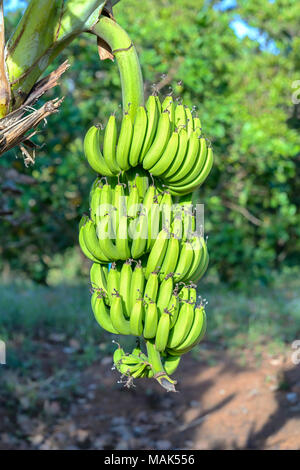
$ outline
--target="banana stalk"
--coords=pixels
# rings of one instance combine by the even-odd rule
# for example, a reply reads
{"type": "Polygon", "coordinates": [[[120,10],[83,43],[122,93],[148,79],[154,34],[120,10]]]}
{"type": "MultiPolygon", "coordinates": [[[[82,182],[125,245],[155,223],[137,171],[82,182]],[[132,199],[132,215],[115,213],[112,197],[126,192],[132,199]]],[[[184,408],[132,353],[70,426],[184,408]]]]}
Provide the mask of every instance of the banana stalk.
{"type": "Polygon", "coordinates": [[[144,104],[144,98],[142,74],[136,50],[127,33],[113,20],[105,16],[101,16],[98,22],[89,30],[104,40],[109,46],[114,56],[116,57],[120,74],[122,91],[123,111],[129,114],[133,122],[138,107],[144,104]]]}
{"type": "Polygon", "coordinates": [[[155,341],[151,340],[146,341],[146,345],[149,362],[151,364],[153,372],[153,378],[155,378],[161,386],[169,392],[176,392],[175,386],[176,382],[168,376],[164,369],[162,364],[160,355],[155,346],[155,341]]]}

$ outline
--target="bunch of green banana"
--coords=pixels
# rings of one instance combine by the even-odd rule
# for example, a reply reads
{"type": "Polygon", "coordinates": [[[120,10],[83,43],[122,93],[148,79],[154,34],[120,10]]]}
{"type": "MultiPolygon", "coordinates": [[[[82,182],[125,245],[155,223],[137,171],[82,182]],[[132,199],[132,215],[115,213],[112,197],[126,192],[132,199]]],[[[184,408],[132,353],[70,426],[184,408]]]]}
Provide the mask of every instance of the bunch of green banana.
{"type": "Polygon", "coordinates": [[[130,193],[124,189],[125,183],[117,183],[114,188],[106,181],[104,184],[93,186],[93,192],[91,198],[91,219],[84,215],[80,223],[79,242],[83,252],[88,258],[97,263],[107,263],[131,258],[136,259],[142,258],[145,278],[147,279],[152,272],[157,271],[161,280],[169,274],[173,272],[175,282],[191,280],[197,282],[204,274],[207,268],[209,259],[206,243],[202,237],[192,230],[195,226],[195,216],[190,214],[187,218],[183,209],[185,205],[176,206],[175,213],[171,210],[173,201],[169,193],[164,193],[158,204],[155,187],[151,184],[147,189],[141,204],[137,188],[133,183],[130,193]],[[141,211],[137,215],[137,208],[142,207],[141,211]]]}
{"type": "MultiPolygon", "coordinates": [[[[115,351],[113,357],[113,369],[117,369],[122,374],[122,378],[127,377],[125,384],[128,388],[132,383],[132,379],[137,378],[144,378],[142,377],[152,378],[154,375],[153,367],[149,360],[148,356],[138,347],[134,348],[132,352],[128,354],[122,349],[118,343],[118,347],[115,351]]],[[[176,371],[181,359],[181,355],[172,355],[165,352],[162,356],[162,362],[164,370],[168,375],[172,375],[176,371]]],[[[121,380],[120,383],[124,383],[121,380]]]]}
{"type": "Polygon", "coordinates": [[[123,113],[120,119],[113,113],[104,126],[100,125],[93,126],[87,131],[84,141],[84,153],[89,165],[97,174],[89,193],[89,213],[81,218],[79,225],[79,243],[83,253],[91,261],[90,280],[92,290],[91,305],[96,321],[107,332],[117,335],[133,335],[138,338],[138,345],[129,355],[119,345],[114,354],[114,366],[121,375],[121,380],[128,388],[135,378],[155,378],[166,391],[175,391],[175,381],[170,377],[178,367],[182,356],[197,344],[204,336],[206,327],[205,302],[197,298],[196,285],[206,271],[209,259],[207,247],[193,207],[193,192],[205,181],[211,170],[213,162],[213,154],[211,146],[203,135],[200,119],[194,115],[194,110],[169,95],[161,101],[155,92],[144,102],[142,77],[136,52],[130,39],[117,23],[101,15],[99,21],[92,27],[102,39],[107,42],[118,62],[122,87],[123,113]]]}
{"type": "MultiPolygon", "coordinates": [[[[127,260],[122,266],[128,266],[129,270],[128,259],[138,259],[142,255],[140,262],[141,266],[140,270],[143,274],[145,280],[149,280],[155,271],[159,281],[163,281],[167,276],[173,275],[175,282],[183,281],[184,282],[192,281],[196,283],[202,278],[206,271],[209,260],[208,250],[204,238],[195,236],[190,240],[186,240],[178,239],[174,233],[170,232],[165,228],[159,231],[155,240],[147,255],[143,255],[147,251],[145,233],[142,237],[138,237],[130,242],[127,237],[127,217],[121,218],[117,229],[117,237],[109,238],[110,233],[104,232],[110,219],[106,217],[100,225],[101,231],[98,238],[95,224],[91,220],[84,216],[82,225],[80,229],[79,240],[80,245],[84,254],[95,263],[105,264],[122,260],[127,260]]],[[[141,223],[141,215],[137,223],[141,223]]]]}
{"type": "Polygon", "coordinates": [[[149,111],[156,115],[158,114],[157,127],[153,141],[147,152],[144,153],[141,160],[143,167],[158,179],[163,188],[167,188],[173,195],[184,195],[192,192],[204,182],[208,175],[212,167],[213,161],[213,155],[211,147],[202,134],[201,124],[199,118],[193,118],[191,110],[186,106],[174,102],[170,95],[163,102],[161,106],[161,111],[153,110],[149,111]]]}
{"type": "Polygon", "coordinates": [[[124,112],[119,131],[115,114],[111,115],[105,127],[100,125],[91,127],[87,132],[84,141],[84,152],[89,164],[94,171],[105,176],[113,176],[137,166],[140,162],[142,157],[152,144],[156,131],[159,113],[157,107],[157,100],[155,96],[150,96],[145,106],[140,106],[137,110],[134,121],[128,112],[124,112]]]}
{"type": "Polygon", "coordinates": [[[114,354],[114,366],[126,380],[125,384],[129,386],[134,378],[153,377],[168,391],[175,391],[175,382],[168,376],[175,372],[183,355],[190,350],[203,338],[206,328],[205,304],[197,301],[196,284],[206,272],[209,260],[206,242],[196,226],[196,215],[193,207],[191,194],[202,184],[211,170],[213,159],[212,149],[202,134],[201,123],[189,108],[167,96],[161,104],[157,95],[150,95],[145,106],[140,106],[134,116],[127,112],[123,115],[119,130],[115,115],[110,116],[106,127],[94,126],[89,129],[84,140],[84,151],[89,164],[98,175],[91,187],[89,199],[90,213],[82,217],[79,227],[79,243],[84,254],[93,262],[90,272],[90,280],[92,289],[91,306],[96,320],[103,329],[115,335],[134,335],[145,343],[147,352],[138,347],[128,354],[119,346],[114,354]]]}
{"type": "Polygon", "coordinates": [[[158,193],[154,185],[150,184],[143,192],[135,183],[138,177],[134,179],[128,179],[126,184],[120,181],[108,182],[106,178],[98,180],[93,184],[90,197],[90,217],[83,216],[80,223],[79,243],[84,254],[93,261],[104,263],[131,258],[138,259],[146,253],[150,253],[147,265],[147,278],[149,273],[161,265],[161,277],[173,271],[180,274],[177,280],[189,276],[188,267],[192,263],[194,247],[198,249],[194,242],[195,236],[191,237],[192,229],[195,225],[195,215],[186,218],[184,211],[184,205],[175,204],[169,192],[158,193]]]}
{"type": "Polygon", "coordinates": [[[140,106],[136,113],[134,122],[128,112],[123,115],[119,133],[115,115],[111,115],[105,128],[101,126],[92,126],[87,132],[84,142],[84,151],[89,164],[93,170],[102,175],[111,177],[123,173],[140,165],[157,179],[158,186],[168,189],[172,195],[178,196],[191,193],[203,183],[209,174],[213,163],[213,154],[211,146],[203,135],[199,118],[193,117],[190,109],[182,104],[175,103],[169,95],[161,104],[157,96],[150,95],[145,106],[140,106]]]}
{"type": "Polygon", "coordinates": [[[203,237],[195,237],[190,240],[180,240],[176,238],[175,234],[170,234],[166,229],[162,229],[159,233],[150,252],[145,265],[145,276],[147,280],[153,271],[158,271],[160,279],[172,273],[176,282],[181,281],[186,282],[190,280],[194,282],[199,281],[206,271],[209,260],[207,246],[203,237]]]}
{"type": "Polygon", "coordinates": [[[99,263],[94,263],[91,268],[90,275],[93,292],[91,303],[95,318],[101,327],[111,333],[127,335],[142,336],[147,340],[154,339],[157,351],[162,352],[166,350],[171,354],[178,349],[185,349],[195,342],[194,332],[188,341],[183,342],[186,338],[194,322],[197,318],[195,308],[197,297],[195,285],[182,282],[175,284],[174,277],[171,273],[161,280],[157,271],[153,271],[146,281],[141,263],[137,263],[134,270],[132,270],[132,260],[128,260],[122,264],[113,263],[109,271],[99,263]]]}
{"type": "MultiPolygon", "coordinates": [[[[115,351],[113,357],[114,368],[116,368],[122,375],[122,379],[123,377],[134,378],[138,378],[147,376],[151,376],[152,369],[147,357],[141,350],[138,346],[129,354],[125,353],[125,352],[118,344],[118,347],[115,351]]],[[[125,385],[130,386],[131,381],[126,379],[125,385]]]]}
{"type": "MultiPolygon", "coordinates": [[[[157,313],[155,319],[157,324],[154,336],[154,328],[151,336],[155,339],[146,338],[146,345],[151,344],[155,349],[156,353],[160,354],[162,359],[161,368],[167,375],[173,374],[178,367],[182,355],[187,353],[201,341],[205,334],[206,328],[206,316],[203,302],[197,306],[192,301],[184,300],[181,305],[177,307],[178,311],[175,321],[171,322],[171,313],[169,309],[165,309],[157,322],[157,313]]],[[[150,359],[137,347],[131,354],[127,354],[119,347],[114,354],[114,365],[122,375],[134,378],[142,377],[146,377],[150,378],[156,375],[150,359]]],[[[149,305],[156,305],[152,301],[149,305]]]]}

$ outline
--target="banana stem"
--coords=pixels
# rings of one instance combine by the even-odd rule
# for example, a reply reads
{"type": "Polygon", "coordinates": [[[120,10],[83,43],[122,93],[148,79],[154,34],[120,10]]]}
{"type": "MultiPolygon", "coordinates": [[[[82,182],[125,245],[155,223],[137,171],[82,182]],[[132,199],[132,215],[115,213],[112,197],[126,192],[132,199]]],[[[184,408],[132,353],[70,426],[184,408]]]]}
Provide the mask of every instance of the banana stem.
{"type": "Polygon", "coordinates": [[[142,73],[137,53],[135,48],[127,33],[113,20],[105,16],[100,16],[99,20],[89,31],[101,38],[109,45],[113,54],[117,60],[120,75],[122,91],[123,111],[128,113],[131,117],[132,120],[134,120],[137,108],[144,104],[144,97],[142,73]]]}
{"type": "Polygon", "coordinates": [[[158,381],[161,386],[168,391],[176,392],[175,386],[176,382],[167,375],[163,367],[159,353],[156,349],[154,342],[152,340],[148,340],[146,343],[147,352],[149,361],[152,367],[154,375],[153,377],[158,381]]]}

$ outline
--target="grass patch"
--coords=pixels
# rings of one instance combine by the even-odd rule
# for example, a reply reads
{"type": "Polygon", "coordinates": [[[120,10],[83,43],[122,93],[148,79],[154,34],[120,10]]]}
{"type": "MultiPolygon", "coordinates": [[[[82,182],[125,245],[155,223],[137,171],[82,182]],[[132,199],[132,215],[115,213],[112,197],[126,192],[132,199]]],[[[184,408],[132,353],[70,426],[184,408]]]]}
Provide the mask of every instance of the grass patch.
{"type": "MultiPolygon", "coordinates": [[[[116,347],[112,343],[113,336],[102,331],[96,322],[91,310],[88,280],[62,283],[48,287],[37,285],[30,282],[18,280],[0,285],[0,338],[7,343],[8,368],[21,368],[25,371],[35,368],[39,359],[39,346],[61,334],[61,347],[69,347],[70,341],[76,341],[80,346],[78,351],[68,356],[79,368],[87,366],[113,351],[116,347]]],[[[300,281],[299,276],[284,275],[276,277],[274,284],[270,287],[253,287],[246,291],[229,289],[228,286],[213,282],[202,283],[199,287],[199,295],[205,296],[209,302],[207,308],[208,326],[206,340],[220,346],[235,350],[250,347],[256,352],[258,361],[260,356],[260,345],[267,345],[270,353],[275,353],[281,349],[285,343],[289,343],[300,337],[300,281]]],[[[134,337],[122,337],[121,341],[125,348],[131,348],[134,343],[134,337]]]]}
{"type": "MultiPolygon", "coordinates": [[[[212,341],[225,343],[226,347],[239,348],[249,346],[270,344],[272,350],[279,348],[285,343],[289,343],[300,337],[300,277],[294,274],[276,276],[272,286],[252,286],[247,291],[230,289],[225,285],[211,283],[203,285],[203,290],[209,302],[207,309],[208,323],[207,339],[212,341]]],[[[203,295],[201,285],[198,290],[200,295],[203,295]]]]}

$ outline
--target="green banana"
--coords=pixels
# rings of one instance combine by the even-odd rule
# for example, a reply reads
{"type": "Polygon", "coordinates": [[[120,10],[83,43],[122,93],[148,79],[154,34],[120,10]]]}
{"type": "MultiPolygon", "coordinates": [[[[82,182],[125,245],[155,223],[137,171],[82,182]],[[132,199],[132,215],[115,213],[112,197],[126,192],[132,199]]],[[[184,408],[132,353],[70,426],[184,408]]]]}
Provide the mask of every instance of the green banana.
{"type": "Polygon", "coordinates": [[[156,300],[157,295],[159,286],[159,279],[157,271],[151,272],[147,280],[144,291],[144,295],[143,295],[146,302],[151,301],[155,302],[156,300]]]}
{"type": "Polygon", "coordinates": [[[144,208],[149,212],[151,209],[151,207],[154,202],[154,201],[156,194],[156,189],[154,185],[155,184],[151,184],[147,189],[146,193],[142,201],[143,207],[144,208]]]}
{"type": "Polygon", "coordinates": [[[132,275],[131,260],[127,259],[125,263],[123,263],[120,273],[119,293],[124,303],[124,312],[126,317],[128,318],[130,317],[131,309],[130,299],[131,285],[132,275]]]}
{"type": "Polygon", "coordinates": [[[204,306],[200,306],[195,308],[194,316],[194,320],[190,330],[184,341],[181,342],[177,347],[173,349],[173,352],[180,353],[180,352],[192,347],[199,343],[204,336],[206,331],[206,316],[204,306]]]}
{"type": "MultiPolygon", "coordinates": [[[[181,301],[189,301],[189,299],[190,287],[182,282],[184,285],[181,289],[178,295],[179,295],[180,302],[181,301]]],[[[179,284],[181,284],[180,282],[179,284]]]]}
{"type": "Polygon", "coordinates": [[[89,197],[89,204],[91,204],[92,197],[94,192],[95,188],[100,184],[101,178],[97,177],[96,178],[93,183],[90,190],[89,197]]]}
{"type": "Polygon", "coordinates": [[[117,229],[116,244],[115,244],[118,254],[118,259],[123,260],[130,258],[131,252],[129,244],[128,233],[128,220],[127,216],[122,216],[119,220],[119,224],[117,229]]]}
{"type": "Polygon", "coordinates": [[[178,128],[183,126],[186,127],[187,123],[186,117],[185,108],[183,104],[177,104],[176,108],[175,109],[175,128],[178,128]]]}
{"type": "Polygon", "coordinates": [[[117,132],[117,127],[115,115],[113,113],[109,119],[105,129],[103,145],[103,156],[106,163],[112,173],[116,174],[120,172],[120,169],[117,164],[116,159],[116,154],[117,132]]]}
{"type": "Polygon", "coordinates": [[[161,229],[165,228],[169,230],[171,229],[172,216],[173,202],[172,197],[169,191],[165,191],[162,198],[160,203],[161,219],[161,229]]]}
{"type": "Polygon", "coordinates": [[[172,232],[177,239],[181,240],[183,235],[182,212],[182,210],[179,211],[178,208],[175,208],[174,213],[174,218],[171,229],[172,232]]]}
{"type": "Polygon", "coordinates": [[[195,283],[197,283],[205,273],[208,266],[209,260],[209,256],[206,243],[205,242],[203,238],[200,239],[203,249],[203,255],[198,266],[194,272],[193,273],[190,279],[195,283]]]}
{"type": "Polygon", "coordinates": [[[113,299],[113,294],[120,289],[120,274],[116,266],[116,262],[113,262],[107,276],[107,293],[110,304],[111,306],[113,299]]]}
{"type": "Polygon", "coordinates": [[[191,265],[193,260],[194,254],[191,243],[188,241],[181,241],[180,252],[178,260],[176,266],[174,270],[174,281],[177,282],[181,281],[185,276],[189,269],[191,265]]]}
{"type": "Polygon", "coordinates": [[[191,182],[187,184],[183,184],[180,186],[172,186],[172,184],[168,184],[168,189],[171,193],[171,194],[180,196],[188,193],[192,192],[203,183],[209,174],[211,170],[213,163],[213,153],[211,147],[208,147],[207,157],[203,167],[198,177],[197,177],[191,182]]]}
{"type": "Polygon", "coordinates": [[[171,297],[169,301],[168,308],[169,313],[170,311],[170,329],[173,327],[177,320],[178,315],[180,306],[178,294],[175,288],[174,290],[171,297]]]}
{"type": "Polygon", "coordinates": [[[181,356],[176,356],[166,355],[166,356],[164,359],[163,365],[164,369],[168,375],[172,375],[176,370],[180,362],[181,358],[181,356]]]}
{"type": "Polygon", "coordinates": [[[186,116],[187,128],[188,137],[190,137],[191,134],[194,129],[193,124],[193,119],[191,111],[188,106],[185,106],[185,112],[186,116]]]}
{"type": "Polygon", "coordinates": [[[140,358],[139,358],[131,353],[132,354],[126,354],[122,357],[121,362],[122,364],[129,365],[135,365],[141,362],[140,358]]]}
{"type": "Polygon", "coordinates": [[[112,209],[112,199],[113,191],[111,187],[111,185],[106,182],[102,187],[101,189],[99,205],[98,210],[96,214],[96,221],[97,225],[98,223],[105,214],[110,212],[112,209]]]}
{"type": "Polygon", "coordinates": [[[166,111],[169,113],[169,116],[171,124],[172,131],[174,130],[175,126],[175,104],[172,96],[170,95],[168,95],[164,100],[161,105],[161,112],[166,111]]]}
{"type": "Polygon", "coordinates": [[[149,363],[144,370],[140,377],[154,378],[152,377],[154,377],[154,373],[151,365],[149,363]]]}
{"type": "Polygon", "coordinates": [[[137,358],[142,360],[146,362],[148,361],[148,357],[144,354],[139,346],[138,346],[134,348],[131,354],[133,356],[137,357],[137,358]]]}
{"type": "Polygon", "coordinates": [[[114,327],[120,334],[126,335],[130,335],[131,333],[129,320],[126,320],[124,313],[123,301],[119,293],[115,289],[115,291],[112,296],[112,300],[111,304],[110,313],[111,320],[114,327]]]}
{"type": "Polygon", "coordinates": [[[107,292],[107,282],[106,278],[105,273],[101,264],[97,263],[93,263],[91,268],[90,271],[90,278],[92,287],[98,289],[102,289],[106,294],[107,292]]]}
{"type": "Polygon", "coordinates": [[[136,378],[142,377],[143,375],[144,370],[148,367],[148,364],[142,363],[139,368],[135,371],[131,372],[131,377],[136,378]]]}
{"type": "Polygon", "coordinates": [[[143,297],[145,281],[144,270],[142,266],[141,261],[139,260],[136,265],[134,270],[133,270],[131,286],[130,299],[130,309],[132,309],[137,299],[143,297]]]}
{"type": "Polygon", "coordinates": [[[161,267],[159,277],[161,282],[169,273],[174,273],[178,261],[179,251],[179,242],[177,238],[172,234],[168,242],[168,244],[166,252],[161,267]]]}
{"type": "Polygon", "coordinates": [[[121,125],[120,133],[119,135],[116,153],[116,158],[117,164],[121,170],[127,171],[130,167],[129,160],[129,153],[132,140],[133,128],[131,117],[128,113],[124,113],[121,125]]]}
{"type": "Polygon", "coordinates": [[[116,229],[119,223],[120,218],[127,215],[127,202],[128,198],[125,194],[125,190],[124,187],[127,186],[123,183],[118,183],[115,187],[113,193],[113,199],[112,203],[115,209],[115,210],[114,214],[110,214],[113,216],[113,225],[114,233],[116,233],[116,229]]]}
{"type": "Polygon", "coordinates": [[[142,298],[138,298],[134,304],[130,315],[130,326],[131,334],[138,336],[142,335],[143,331],[143,321],[145,313],[144,306],[144,302],[142,298]]]}
{"type": "Polygon", "coordinates": [[[193,132],[190,137],[187,152],[184,160],[182,164],[175,174],[167,179],[168,189],[169,187],[169,182],[172,186],[181,180],[188,175],[191,170],[195,164],[195,163],[199,149],[199,139],[196,133],[197,132],[193,132]]]}
{"type": "Polygon", "coordinates": [[[162,180],[164,180],[170,178],[174,175],[175,175],[178,170],[182,164],[183,161],[185,157],[188,147],[189,138],[186,130],[184,129],[180,129],[179,132],[179,139],[177,151],[170,165],[166,170],[162,176],[162,180]]]}
{"type": "Polygon", "coordinates": [[[157,301],[157,305],[158,311],[160,315],[163,313],[165,307],[169,305],[170,299],[171,299],[174,287],[172,273],[169,273],[161,283],[159,289],[157,301]]]}
{"type": "Polygon", "coordinates": [[[179,141],[179,136],[178,131],[174,131],[171,136],[168,142],[164,151],[159,159],[153,167],[149,169],[150,173],[155,176],[160,176],[169,168],[173,161],[176,155],[178,147],[179,141]]]}
{"type": "Polygon", "coordinates": [[[148,219],[147,215],[143,211],[139,216],[136,221],[134,235],[134,237],[131,248],[131,256],[136,259],[142,256],[145,251],[146,243],[147,245],[148,231],[148,219]]]}
{"type": "Polygon", "coordinates": [[[197,296],[196,285],[192,283],[190,283],[189,288],[189,300],[190,302],[195,304],[197,299],[197,296]]]}
{"type": "Polygon", "coordinates": [[[168,342],[169,333],[170,325],[170,314],[166,308],[165,308],[163,312],[160,317],[157,328],[155,339],[155,344],[157,351],[161,352],[165,350],[168,342]]]}
{"type": "Polygon", "coordinates": [[[127,171],[123,174],[124,179],[127,184],[129,195],[131,191],[131,190],[134,185],[137,187],[139,195],[139,202],[141,202],[148,188],[150,180],[149,173],[144,170],[139,164],[137,167],[132,167],[127,171]]]}
{"type": "Polygon", "coordinates": [[[157,103],[157,99],[154,95],[150,95],[147,100],[146,104],[146,108],[148,121],[147,129],[142,149],[140,155],[139,162],[142,163],[144,157],[150,147],[151,146],[156,132],[158,120],[160,115],[157,103]]]}
{"type": "Polygon", "coordinates": [[[196,236],[190,241],[193,251],[193,261],[185,275],[183,276],[182,281],[185,282],[191,279],[196,271],[203,256],[204,252],[204,247],[202,243],[201,237],[196,236]]]}
{"type": "Polygon", "coordinates": [[[199,130],[200,132],[202,131],[202,127],[201,122],[199,118],[200,117],[196,117],[194,118],[193,119],[193,126],[194,130],[199,130]]]}
{"type": "Polygon", "coordinates": [[[145,319],[144,326],[143,335],[146,339],[150,339],[155,337],[157,328],[158,320],[158,312],[156,303],[151,300],[147,303],[145,311],[145,319]]]}
{"type": "MultiPolygon", "coordinates": [[[[120,360],[121,361],[123,356],[125,355],[125,351],[122,349],[118,343],[115,344],[118,344],[118,348],[114,351],[113,358],[113,363],[114,363],[116,367],[120,364],[120,360]]],[[[115,343],[115,341],[112,342],[115,343]]]]}
{"type": "MultiPolygon", "coordinates": [[[[154,200],[156,195],[156,189],[155,187],[152,183],[148,188],[142,202],[142,207],[147,217],[147,238],[145,250],[147,252],[150,250],[151,244],[152,217],[151,214],[152,208],[154,204],[154,200]]],[[[153,219],[154,232],[156,226],[157,231],[156,235],[157,237],[159,226],[159,219],[153,219]]]]}
{"type": "Polygon", "coordinates": [[[148,367],[148,363],[143,362],[145,361],[140,361],[136,363],[131,365],[124,364],[126,363],[121,362],[117,368],[122,375],[122,376],[126,376],[130,378],[128,380],[125,384],[126,387],[130,388],[132,381],[133,378],[138,378],[143,376],[144,369],[148,367]]]}
{"type": "Polygon", "coordinates": [[[102,175],[113,176],[114,173],[110,170],[101,152],[100,145],[101,147],[100,140],[100,135],[101,131],[100,127],[92,126],[87,132],[85,136],[84,143],[84,152],[88,162],[92,169],[96,172],[102,175]]]}
{"type": "Polygon", "coordinates": [[[92,295],[97,297],[94,303],[92,301],[92,306],[95,318],[99,325],[104,329],[109,332],[114,334],[118,334],[119,332],[115,328],[112,323],[109,313],[109,311],[104,302],[104,299],[102,295],[100,295],[96,292],[92,295]]]}
{"type": "Polygon", "coordinates": [[[139,192],[136,185],[132,185],[129,196],[128,195],[127,206],[127,215],[130,217],[136,217],[137,212],[140,208],[139,199],[139,192]]]}
{"type": "Polygon", "coordinates": [[[196,220],[195,216],[193,212],[193,206],[191,205],[186,205],[184,206],[183,215],[183,238],[182,236],[183,241],[190,241],[194,233],[196,226],[196,220]]]}
{"type": "Polygon", "coordinates": [[[158,95],[159,94],[154,94],[157,107],[159,114],[162,112],[162,105],[160,101],[160,99],[158,95]]]}
{"type": "Polygon", "coordinates": [[[193,169],[189,173],[187,176],[185,176],[175,183],[172,184],[172,186],[180,186],[183,184],[188,184],[195,180],[195,179],[200,173],[202,169],[206,159],[207,155],[207,149],[206,140],[203,136],[199,140],[199,152],[193,169]]]}
{"type": "Polygon", "coordinates": [[[90,214],[91,220],[95,223],[97,223],[97,216],[99,212],[99,208],[100,204],[102,189],[103,188],[98,185],[94,188],[93,194],[91,199],[90,208],[90,214]]]}
{"type": "Polygon", "coordinates": [[[160,158],[166,147],[170,136],[171,127],[170,122],[170,118],[168,112],[163,111],[159,118],[157,129],[154,140],[151,146],[145,156],[144,156],[142,164],[144,169],[148,170],[153,167],[160,158]]]}
{"type": "Polygon", "coordinates": [[[89,220],[88,216],[83,216],[80,221],[79,226],[79,244],[82,251],[84,255],[92,261],[96,263],[99,263],[99,261],[88,249],[85,243],[84,238],[84,226],[87,222],[89,220]]]}
{"type": "Polygon", "coordinates": [[[154,245],[160,231],[160,217],[161,219],[160,210],[160,205],[159,203],[154,201],[152,205],[151,206],[150,210],[148,210],[148,237],[147,241],[146,250],[147,252],[152,249],[154,245]]]}
{"type": "Polygon", "coordinates": [[[152,248],[148,258],[145,273],[146,280],[150,275],[150,273],[156,270],[160,266],[165,255],[166,250],[168,245],[169,233],[166,229],[162,229],[159,233],[152,248]]]}
{"type": "Polygon", "coordinates": [[[101,248],[99,241],[97,237],[96,230],[94,223],[90,220],[88,220],[82,227],[81,231],[82,229],[84,243],[89,252],[93,255],[94,258],[101,262],[108,262],[111,260],[106,255],[101,248]]]}
{"type": "Polygon", "coordinates": [[[170,331],[168,342],[168,348],[175,348],[184,341],[188,334],[190,330],[193,323],[194,317],[194,308],[193,304],[189,303],[189,301],[184,301],[182,306],[180,308],[176,322],[172,329],[170,331]]]}
{"type": "Polygon", "coordinates": [[[145,195],[149,185],[149,175],[142,167],[138,167],[135,179],[135,183],[138,189],[140,201],[144,198],[145,195]]]}
{"type": "Polygon", "coordinates": [[[148,120],[146,111],[144,106],[140,106],[137,111],[134,124],[132,141],[130,149],[129,158],[129,162],[132,167],[137,166],[139,162],[139,158],[146,135],[147,127],[148,120]]]}
{"type": "MultiPolygon", "coordinates": [[[[139,375],[141,367],[145,368],[144,367],[144,364],[140,362],[132,364],[126,364],[122,362],[124,360],[122,360],[117,367],[117,370],[123,375],[121,376],[126,376],[131,378],[135,377],[135,373],[139,375]]],[[[129,388],[130,388],[131,382],[129,381],[124,384],[129,388]]]]}
{"type": "Polygon", "coordinates": [[[104,274],[106,281],[107,284],[107,279],[109,268],[108,270],[108,266],[107,264],[105,265],[100,265],[102,266],[102,270],[104,274]]]}
{"type": "Polygon", "coordinates": [[[98,242],[101,250],[109,261],[119,260],[119,252],[116,246],[113,242],[114,234],[112,217],[110,215],[106,215],[99,223],[97,227],[98,242]]]}

